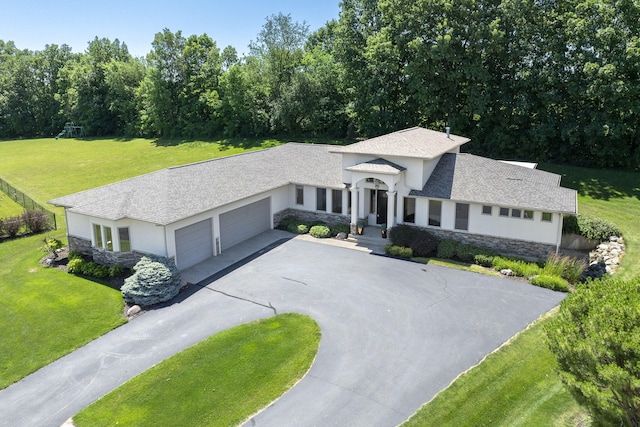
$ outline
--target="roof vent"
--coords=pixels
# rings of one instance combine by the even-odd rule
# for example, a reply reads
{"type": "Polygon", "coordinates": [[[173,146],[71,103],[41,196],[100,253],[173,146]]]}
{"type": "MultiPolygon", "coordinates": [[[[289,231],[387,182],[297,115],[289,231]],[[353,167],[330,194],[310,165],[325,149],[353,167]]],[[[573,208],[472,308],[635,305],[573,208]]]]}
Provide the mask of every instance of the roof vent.
{"type": "Polygon", "coordinates": [[[450,127],[447,126],[446,128],[445,126],[446,136],[449,140],[450,138],[450,127]]]}

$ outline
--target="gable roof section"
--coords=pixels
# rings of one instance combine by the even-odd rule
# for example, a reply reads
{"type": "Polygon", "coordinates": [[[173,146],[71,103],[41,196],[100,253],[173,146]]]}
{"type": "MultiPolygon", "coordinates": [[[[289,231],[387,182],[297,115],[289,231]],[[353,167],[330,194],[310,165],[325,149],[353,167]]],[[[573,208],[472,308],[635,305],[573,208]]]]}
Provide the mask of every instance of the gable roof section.
{"type": "Polygon", "coordinates": [[[426,159],[433,159],[445,153],[453,150],[470,141],[470,139],[464,137],[453,135],[448,136],[444,133],[418,127],[411,128],[376,137],[346,146],[332,149],[333,152],[345,154],[362,154],[378,156],[385,156],[406,157],[426,159]]]}
{"type": "Polygon", "coordinates": [[[293,183],[339,188],[343,186],[341,179],[342,164],[340,154],[329,153],[329,146],[323,145],[290,143],[278,147],[210,160],[166,169],[51,200],[49,203],[67,208],[72,212],[112,220],[128,218],[164,225],[252,196],[293,183]]]}
{"type": "Polygon", "coordinates": [[[378,158],[367,162],[357,164],[346,168],[348,170],[354,172],[373,173],[377,173],[389,175],[397,175],[407,169],[394,163],[381,158],[378,158]]]}
{"type": "Polygon", "coordinates": [[[422,197],[453,200],[464,202],[573,214],[577,212],[577,194],[575,190],[560,187],[560,175],[510,164],[469,154],[448,154],[443,155],[421,192],[414,190],[409,195],[422,197]]]}

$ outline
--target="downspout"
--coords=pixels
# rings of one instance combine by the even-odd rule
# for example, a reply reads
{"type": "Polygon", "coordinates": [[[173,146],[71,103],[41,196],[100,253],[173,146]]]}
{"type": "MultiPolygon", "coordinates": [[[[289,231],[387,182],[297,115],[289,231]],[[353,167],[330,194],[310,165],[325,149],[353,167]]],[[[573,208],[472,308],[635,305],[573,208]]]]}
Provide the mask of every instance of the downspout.
{"type": "Polygon", "coordinates": [[[562,235],[563,219],[563,215],[561,212],[559,215],[559,222],[557,235],[556,254],[557,255],[559,254],[559,250],[561,242],[562,235]]]}

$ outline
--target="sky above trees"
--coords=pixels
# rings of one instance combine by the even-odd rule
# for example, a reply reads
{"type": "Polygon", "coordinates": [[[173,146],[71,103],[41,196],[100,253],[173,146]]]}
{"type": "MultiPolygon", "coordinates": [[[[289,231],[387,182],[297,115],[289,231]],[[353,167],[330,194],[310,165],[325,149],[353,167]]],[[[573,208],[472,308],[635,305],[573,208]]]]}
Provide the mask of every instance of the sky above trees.
{"type": "Polygon", "coordinates": [[[241,55],[249,52],[248,45],[256,37],[267,17],[279,13],[290,14],[295,21],[307,21],[312,32],[321,27],[328,21],[339,17],[339,0],[317,0],[311,1],[289,0],[245,0],[241,1],[225,0],[210,1],[206,0],[134,0],[87,1],[73,0],[50,1],[42,0],[7,1],[2,7],[3,22],[0,26],[0,40],[12,40],[18,49],[39,51],[52,44],[62,45],[67,43],[75,53],[84,52],[91,41],[96,37],[124,42],[133,56],[144,56],[151,51],[155,34],[162,32],[165,27],[173,31],[180,30],[185,36],[207,34],[221,46],[232,45],[241,55]]]}

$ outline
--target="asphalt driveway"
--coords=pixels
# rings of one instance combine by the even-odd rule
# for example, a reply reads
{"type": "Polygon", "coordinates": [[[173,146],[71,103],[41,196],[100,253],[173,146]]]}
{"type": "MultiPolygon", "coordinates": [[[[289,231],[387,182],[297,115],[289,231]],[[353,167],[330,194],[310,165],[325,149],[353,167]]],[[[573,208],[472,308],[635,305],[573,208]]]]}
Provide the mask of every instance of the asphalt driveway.
{"type": "Polygon", "coordinates": [[[82,408],[133,376],[172,354],[208,336],[237,324],[283,312],[298,312],[312,316],[322,327],[322,339],[316,360],[307,376],[280,399],[247,422],[249,426],[317,425],[392,426],[399,424],[458,376],[542,314],[557,305],[566,295],[509,280],[387,258],[347,249],[292,239],[171,306],[147,313],[0,392],[0,426],[58,426],[82,408]]]}

